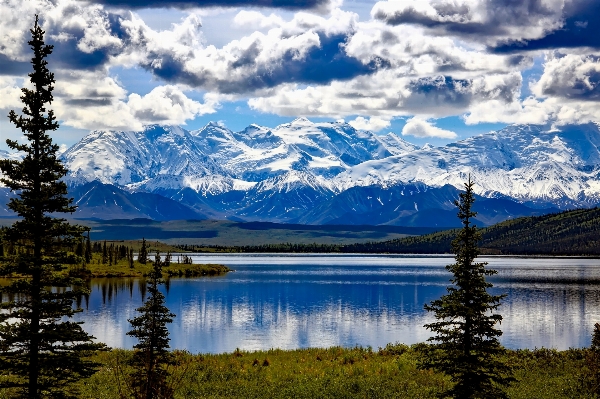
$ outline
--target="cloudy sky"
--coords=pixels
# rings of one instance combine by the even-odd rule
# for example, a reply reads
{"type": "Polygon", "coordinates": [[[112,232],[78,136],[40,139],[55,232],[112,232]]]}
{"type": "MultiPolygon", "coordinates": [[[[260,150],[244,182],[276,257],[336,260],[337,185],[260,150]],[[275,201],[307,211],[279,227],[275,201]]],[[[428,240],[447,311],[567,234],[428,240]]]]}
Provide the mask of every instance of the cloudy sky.
{"type": "MultiPolygon", "coordinates": [[[[19,94],[29,68],[30,51],[26,43],[36,13],[40,15],[47,41],[56,47],[48,62],[57,79],[53,106],[61,124],[54,141],[70,146],[91,129],[136,130],[149,123],[178,124],[193,130],[211,121],[220,121],[233,130],[240,130],[252,122],[273,127],[302,115],[314,121],[345,120],[357,128],[385,133],[392,131],[417,144],[442,144],[516,123],[559,125],[600,120],[600,2],[593,0],[403,0],[378,1],[356,0],[47,0],[0,0],[0,116],[21,108],[19,94]]],[[[3,116],[0,120],[1,149],[7,149],[3,139],[20,137],[3,116]]]]}

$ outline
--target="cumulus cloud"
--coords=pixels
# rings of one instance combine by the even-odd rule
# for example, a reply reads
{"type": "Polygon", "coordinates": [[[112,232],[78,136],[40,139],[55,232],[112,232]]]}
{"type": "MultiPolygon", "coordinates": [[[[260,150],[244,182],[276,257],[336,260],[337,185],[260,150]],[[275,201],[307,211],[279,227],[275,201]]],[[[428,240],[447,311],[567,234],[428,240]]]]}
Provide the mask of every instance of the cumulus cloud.
{"type": "Polygon", "coordinates": [[[540,38],[562,26],[565,0],[491,0],[487,1],[473,0],[444,1],[430,0],[391,1],[379,1],[373,8],[372,13],[373,18],[383,21],[390,25],[398,25],[409,24],[424,27],[436,35],[445,35],[462,38],[470,41],[481,42],[490,45],[511,41],[520,41],[540,38]]]}
{"type": "Polygon", "coordinates": [[[497,101],[488,101],[472,105],[469,110],[464,116],[464,120],[467,125],[473,125],[481,123],[506,123],[529,124],[547,124],[551,119],[556,120],[554,112],[550,108],[545,107],[543,103],[532,97],[530,97],[522,101],[516,99],[509,103],[497,101]]]}
{"type": "Polygon", "coordinates": [[[439,37],[424,35],[422,29],[409,26],[402,26],[392,27],[376,22],[360,23],[355,33],[350,37],[345,47],[347,54],[360,60],[364,63],[374,58],[385,59],[391,67],[396,69],[406,76],[425,76],[439,74],[452,74],[457,77],[472,76],[491,73],[515,72],[532,65],[531,57],[523,55],[503,55],[491,54],[476,48],[470,47],[459,43],[451,37],[439,37]]]}
{"type": "Polygon", "coordinates": [[[530,97],[520,101],[516,101],[510,104],[497,103],[491,102],[474,105],[464,119],[467,124],[476,124],[484,122],[493,122],[527,124],[551,124],[556,126],[587,123],[593,121],[600,121],[600,108],[596,102],[572,100],[558,97],[550,97],[543,99],[530,97]]]}
{"type": "Polygon", "coordinates": [[[457,138],[457,134],[451,131],[442,129],[435,126],[426,120],[419,118],[415,117],[408,120],[402,130],[402,135],[408,135],[417,137],[422,138],[433,137],[447,139],[453,139],[457,138]]]}
{"type": "Polygon", "coordinates": [[[562,54],[554,52],[547,54],[543,73],[539,80],[531,85],[532,92],[539,97],[559,97],[571,99],[576,99],[584,101],[598,101],[600,98],[600,56],[595,54],[588,54],[584,55],[574,54],[562,54]]]}
{"type": "Polygon", "coordinates": [[[600,4],[594,0],[491,0],[487,1],[471,0],[446,1],[432,0],[392,1],[379,1],[372,10],[373,17],[390,25],[411,25],[423,27],[433,34],[440,36],[449,36],[488,45],[496,52],[519,52],[531,50],[582,47],[591,47],[598,48],[600,44],[600,4]]]}
{"type": "Polygon", "coordinates": [[[372,131],[376,132],[388,127],[391,125],[390,121],[388,120],[375,117],[366,118],[359,116],[353,120],[348,122],[351,126],[358,130],[363,130],[372,131]]]}
{"type": "Polygon", "coordinates": [[[19,87],[17,87],[17,82],[15,78],[6,77],[0,76],[0,109],[10,109],[15,108],[22,107],[22,104],[19,97],[23,94],[19,87]]]}
{"type": "Polygon", "coordinates": [[[600,3],[594,0],[576,0],[566,1],[555,2],[562,5],[562,13],[558,19],[560,25],[556,28],[556,23],[552,24],[550,28],[546,30],[545,34],[538,37],[530,37],[524,36],[520,38],[515,38],[499,45],[493,49],[497,52],[518,52],[536,50],[565,48],[583,48],[588,47],[600,49],[600,3]]]}
{"type": "Polygon", "coordinates": [[[254,2],[251,9],[246,1],[217,2],[223,6],[249,6],[238,12],[230,10],[232,25],[246,33],[219,48],[207,43],[202,31],[202,7],[211,7],[218,3],[183,1],[168,4],[185,9],[185,18],[161,31],[152,28],[131,9],[164,6],[161,1],[139,3],[120,0],[85,2],[76,0],[28,1],[6,0],[0,4],[0,107],[18,107],[19,92],[15,79],[24,76],[30,56],[26,42],[31,22],[21,16],[40,13],[48,41],[56,45],[49,62],[58,79],[55,92],[57,115],[65,122],[77,128],[137,128],[146,123],[180,123],[217,110],[221,102],[248,99],[249,106],[257,111],[295,117],[299,115],[339,118],[357,117],[350,122],[356,128],[375,131],[388,127],[393,117],[410,116],[407,134],[450,134],[431,123],[432,118],[461,115],[467,124],[487,122],[556,123],[591,120],[597,116],[594,106],[600,92],[600,56],[590,49],[598,40],[596,21],[600,21],[600,6],[589,0],[460,0],[380,1],[372,9],[373,20],[360,21],[357,14],[336,8],[342,2],[314,0],[303,2],[254,2]],[[155,88],[144,95],[129,92],[111,73],[114,66],[125,68],[141,67],[153,75],[155,88]],[[547,52],[541,78],[530,84],[531,98],[521,99],[522,72],[533,65],[533,57],[541,54],[526,51],[560,47],[557,51],[547,52]],[[329,14],[313,13],[328,6],[329,14]],[[200,94],[205,96],[202,101],[192,100],[200,94]],[[281,14],[277,8],[295,11],[281,14]]]}
{"type": "Polygon", "coordinates": [[[286,24],[283,18],[273,13],[267,16],[257,11],[253,11],[243,10],[235,15],[233,22],[236,26],[243,27],[258,29],[281,27],[286,24]]]}
{"type": "Polygon", "coordinates": [[[251,98],[248,102],[250,107],[260,111],[289,116],[304,115],[338,118],[347,115],[368,115],[388,120],[396,116],[418,115],[426,117],[442,117],[465,113],[474,104],[490,101],[509,103],[515,101],[519,93],[522,79],[519,73],[485,76],[467,79],[456,79],[446,76],[440,76],[421,78],[407,78],[392,70],[385,70],[368,77],[356,78],[349,82],[333,82],[326,86],[301,88],[297,85],[287,85],[268,96],[251,98]]]}
{"type": "Polygon", "coordinates": [[[346,53],[344,45],[354,30],[356,15],[338,10],[328,18],[298,12],[292,20],[265,33],[257,32],[233,41],[221,48],[212,46],[188,45],[181,37],[180,31],[186,31],[186,39],[198,42],[200,32],[194,33],[191,27],[193,15],[168,32],[155,32],[136,19],[124,22],[123,26],[138,50],[137,63],[161,79],[171,83],[177,83],[225,94],[244,94],[270,89],[289,82],[312,84],[325,84],[334,80],[348,80],[361,75],[369,75],[387,66],[386,61],[376,57],[363,61],[350,56],[346,53]]]}
{"type": "Polygon", "coordinates": [[[136,118],[144,123],[153,123],[184,124],[186,120],[192,119],[197,116],[216,112],[215,107],[219,105],[210,99],[203,104],[188,98],[178,87],[169,85],[155,88],[149,93],[143,97],[137,94],[131,94],[128,98],[127,104],[136,118]]]}
{"type": "Polygon", "coordinates": [[[576,124],[600,120],[600,108],[598,104],[600,97],[600,54],[565,54],[561,52],[547,52],[543,68],[543,72],[537,80],[530,83],[531,96],[524,99],[515,98],[511,101],[491,101],[473,104],[463,118],[467,124],[475,124],[485,122],[520,123],[527,124],[546,124],[551,123],[555,125],[576,124]]]}
{"type": "Polygon", "coordinates": [[[34,1],[22,2],[14,0],[0,1],[0,13],[3,17],[0,26],[0,61],[4,60],[0,66],[0,73],[9,71],[20,75],[31,57],[27,43],[30,35],[29,30],[36,14],[40,14],[40,24],[46,32],[45,38],[47,43],[55,45],[51,60],[53,68],[84,69],[90,70],[104,68],[113,56],[125,50],[125,43],[120,35],[120,21],[122,16],[103,10],[101,6],[91,6],[75,0],[62,0],[54,2],[34,1]]]}
{"type": "Polygon", "coordinates": [[[181,125],[197,116],[215,112],[219,105],[217,99],[209,95],[205,96],[203,103],[188,98],[182,90],[175,86],[168,85],[157,87],[144,96],[134,93],[122,98],[112,98],[108,97],[103,100],[88,100],[80,99],[76,100],[58,101],[55,106],[57,116],[67,124],[76,128],[91,129],[98,129],[103,128],[110,129],[139,130],[146,124],[156,123],[181,125]],[[73,106],[73,101],[77,101],[77,107],[73,106]]]}

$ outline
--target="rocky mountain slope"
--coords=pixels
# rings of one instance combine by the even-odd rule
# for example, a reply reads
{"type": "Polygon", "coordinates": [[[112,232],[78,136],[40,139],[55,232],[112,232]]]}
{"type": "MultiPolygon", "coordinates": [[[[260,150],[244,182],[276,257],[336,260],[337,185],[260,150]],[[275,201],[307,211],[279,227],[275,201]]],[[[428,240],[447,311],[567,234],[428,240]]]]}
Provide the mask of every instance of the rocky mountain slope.
{"type": "MultiPolygon", "coordinates": [[[[141,132],[93,131],[61,155],[70,171],[66,180],[80,208],[80,216],[101,218],[146,217],[161,220],[172,218],[204,218],[313,224],[381,224],[446,227],[455,225],[455,212],[453,202],[469,173],[476,182],[476,193],[480,196],[479,222],[485,225],[520,216],[537,215],[554,210],[594,206],[600,202],[600,127],[595,123],[551,129],[543,126],[516,125],[440,147],[418,147],[391,133],[384,136],[357,130],[345,123],[313,123],[303,117],[274,128],[252,125],[239,132],[234,132],[217,123],[210,123],[196,132],[173,126],[149,126],[141,132]]],[[[0,158],[17,155],[0,152],[0,158]]],[[[0,206],[0,215],[8,212],[0,206]]],[[[3,188],[0,197],[8,195],[3,188]]]]}

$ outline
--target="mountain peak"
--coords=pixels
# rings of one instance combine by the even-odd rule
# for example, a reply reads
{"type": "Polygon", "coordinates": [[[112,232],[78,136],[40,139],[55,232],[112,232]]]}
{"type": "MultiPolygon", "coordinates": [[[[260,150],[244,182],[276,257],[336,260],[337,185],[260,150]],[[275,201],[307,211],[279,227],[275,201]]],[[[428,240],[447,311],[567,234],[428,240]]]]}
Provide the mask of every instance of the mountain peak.
{"type": "Polygon", "coordinates": [[[314,123],[305,117],[298,117],[291,122],[291,125],[311,125],[314,123]]]}

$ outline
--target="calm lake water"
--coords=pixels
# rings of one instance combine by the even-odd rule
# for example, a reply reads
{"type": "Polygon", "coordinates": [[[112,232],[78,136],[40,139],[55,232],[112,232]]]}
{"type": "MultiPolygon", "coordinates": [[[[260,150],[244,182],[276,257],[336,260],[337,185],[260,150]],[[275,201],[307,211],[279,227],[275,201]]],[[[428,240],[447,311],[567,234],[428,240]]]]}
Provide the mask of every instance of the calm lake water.
{"type": "MultiPolygon", "coordinates": [[[[222,263],[236,270],[221,277],[189,279],[171,279],[164,289],[167,305],[177,316],[169,328],[172,348],[185,349],[193,353],[214,353],[229,352],[239,348],[245,350],[340,346],[370,346],[376,349],[390,342],[414,343],[426,340],[431,334],[421,326],[434,320],[432,316],[423,310],[423,305],[445,294],[450,275],[443,267],[454,260],[447,256],[344,255],[199,255],[193,255],[194,263],[222,263]]],[[[510,348],[550,347],[560,349],[589,346],[593,324],[600,321],[600,259],[480,257],[500,273],[489,280],[495,285],[491,292],[507,294],[500,311],[503,316],[501,343],[510,348]]],[[[131,348],[136,341],[125,334],[130,328],[127,320],[134,317],[145,293],[143,280],[138,279],[93,279],[91,283],[92,295],[82,305],[86,310],[75,317],[84,322],[83,328],[111,347],[131,348]]]]}

